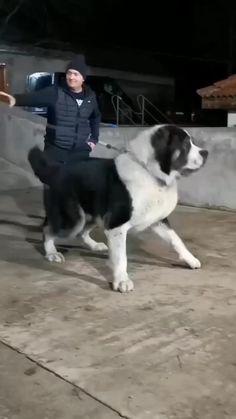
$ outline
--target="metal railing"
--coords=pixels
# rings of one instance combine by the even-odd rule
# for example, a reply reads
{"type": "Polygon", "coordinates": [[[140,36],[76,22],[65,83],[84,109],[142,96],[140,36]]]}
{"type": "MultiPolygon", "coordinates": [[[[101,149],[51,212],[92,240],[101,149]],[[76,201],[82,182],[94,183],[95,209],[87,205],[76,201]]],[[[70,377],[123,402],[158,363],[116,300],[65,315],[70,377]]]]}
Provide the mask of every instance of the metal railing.
{"type": "Polygon", "coordinates": [[[172,123],[172,121],[162,112],[147,98],[143,95],[137,95],[137,102],[140,112],[136,111],[129,105],[118,95],[113,95],[111,99],[112,105],[114,109],[116,117],[116,124],[118,127],[121,123],[121,117],[127,120],[133,125],[148,125],[145,117],[148,116],[153,122],[158,124],[163,123],[172,123]],[[162,120],[160,120],[160,115],[161,117],[162,120]],[[151,107],[152,111],[149,109],[151,107]],[[156,112],[157,116],[154,114],[156,112]]]}
{"type": "Polygon", "coordinates": [[[165,122],[172,123],[172,121],[155,105],[147,98],[143,95],[142,96],[141,94],[137,96],[137,102],[140,109],[140,111],[142,115],[142,123],[146,122],[145,121],[145,114],[152,118],[153,122],[156,123],[165,122]],[[157,113],[159,115],[157,116],[153,115],[153,111],[157,113]],[[151,111],[149,110],[147,104],[153,110],[151,111]],[[163,121],[160,121],[159,117],[160,115],[163,121]]]}
{"type": "Polygon", "coordinates": [[[136,116],[140,118],[140,122],[141,124],[141,112],[137,112],[121,98],[121,97],[117,95],[113,95],[111,99],[112,104],[116,115],[116,126],[120,125],[121,117],[122,116],[126,119],[132,123],[132,125],[138,125],[135,121],[132,116],[136,116]]]}

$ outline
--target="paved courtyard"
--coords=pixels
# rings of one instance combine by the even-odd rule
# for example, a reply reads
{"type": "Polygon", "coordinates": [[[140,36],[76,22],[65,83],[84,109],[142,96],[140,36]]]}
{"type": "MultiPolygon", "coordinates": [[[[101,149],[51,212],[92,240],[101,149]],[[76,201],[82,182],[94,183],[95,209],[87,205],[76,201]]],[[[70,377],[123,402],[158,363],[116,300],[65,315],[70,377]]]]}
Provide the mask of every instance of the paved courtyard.
{"type": "MultiPolygon", "coordinates": [[[[65,253],[66,261],[63,265],[50,264],[43,258],[40,229],[42,214],[41,191],[37,189],[1,191],[0,203],[0,419],[115,419],[120,417],[138,419],[235,419],[236,411],[236,213],[179,208],[171,218],[172,224],[190,249],[202,262],[202,270],[192,271],[179,264],[174,253],[149,231],[142,236],[128,238],[129,272],[135,283],[135,292],[125,295],[111,291],[106,281],[110,273],[106,265],[107,255],[88,251],[78,241],[62,244],[61,251],[65,253]]],[[[103,239],[102,233],[97,231],[96,235],[103,239]]]]}

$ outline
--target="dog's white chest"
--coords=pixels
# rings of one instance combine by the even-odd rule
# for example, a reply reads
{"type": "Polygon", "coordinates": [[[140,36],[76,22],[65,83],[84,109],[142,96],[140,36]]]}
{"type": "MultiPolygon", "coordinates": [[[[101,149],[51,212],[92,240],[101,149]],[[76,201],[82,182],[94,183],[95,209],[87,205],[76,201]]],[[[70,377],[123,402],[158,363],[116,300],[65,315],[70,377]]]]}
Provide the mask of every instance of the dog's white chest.
{"type": "Polygon", "coordinates": [[[131,188],[130,192],[131,194],[133,206],[133,211],[132,216],[130,222],[133,227],[138,230],[143,230],[147,228],[151,225],[160,221],[169,216],[176,206],[177,202],[177,192],[176,187],[171,187],[167,188],[163,187],[151,187],[151,185],[146,185],[146,187],[140,188],[131,188]]]}
{"type": "Polygon", "coordinates": [[[125,155],[117,164],[119,174],[129,192],[132,199],[132,208],[133,206],[132,215],[130,221],[131,226],[140,231],[146,229],[151,225],[167,217],[176,207],[178,197],[177,194],[177,186],[175,180],[170,186],[164,186],[160,184],[140,166],[134,162],[130,161],[125,155]]]}

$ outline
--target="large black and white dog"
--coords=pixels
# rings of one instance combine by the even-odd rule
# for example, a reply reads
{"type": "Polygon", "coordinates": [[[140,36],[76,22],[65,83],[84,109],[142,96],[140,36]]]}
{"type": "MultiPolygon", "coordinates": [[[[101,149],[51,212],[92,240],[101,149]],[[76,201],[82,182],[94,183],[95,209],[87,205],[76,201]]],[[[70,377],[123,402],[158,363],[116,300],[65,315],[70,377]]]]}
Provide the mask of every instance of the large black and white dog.
{"type": "Polygon", "coordinates": [[[104,251],[108,247],[103,243],[99,243],[90,238],[90,233],[94,226],[98,225],[103,227],[107,238],[110,262],[113,275],[113,289],[125,292],[133,290],[134,286],[127,273],[126,239],[128,230],[143,231],[149,227],[162,238],[173,246],[180,259],[193,269],[201,267],[200,261],[189,252],[180,238],[171,228],[167,218],[175,208],[178,200],[177,185],[177,179],[196,171],[203,166],[209,153],[193,144],[190,134],[185,130],[174,125],[157,125],[143,131],[129,143],[127,150],[113,159],[91,158],[69,165],[64,165],[48,162],[44,154],[36,147],[30,150],[28,158],[35,175],[45,184],[49,186],[48,198],[45,206],[48,223],[44,232],[44,247],[48,261],[62,262],[65,258],[57,251],[54,240],[58,237],[75,237],[79,234],[83,241],[90,249],[104,251]]]}

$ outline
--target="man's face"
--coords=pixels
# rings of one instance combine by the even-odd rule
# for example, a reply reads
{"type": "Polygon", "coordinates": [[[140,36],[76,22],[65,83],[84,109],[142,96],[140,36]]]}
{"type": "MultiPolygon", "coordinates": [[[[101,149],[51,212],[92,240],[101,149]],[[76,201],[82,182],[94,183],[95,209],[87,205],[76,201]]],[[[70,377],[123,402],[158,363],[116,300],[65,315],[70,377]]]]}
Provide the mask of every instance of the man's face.
{"type": "Polygon", "coordinates": [[[82,87],[84,80],[83,76],[77,71],[72,69],[69,69],[66,74],[66,81],[69,88],[76,91],[76,90],[80,90],[82,87]]]}

